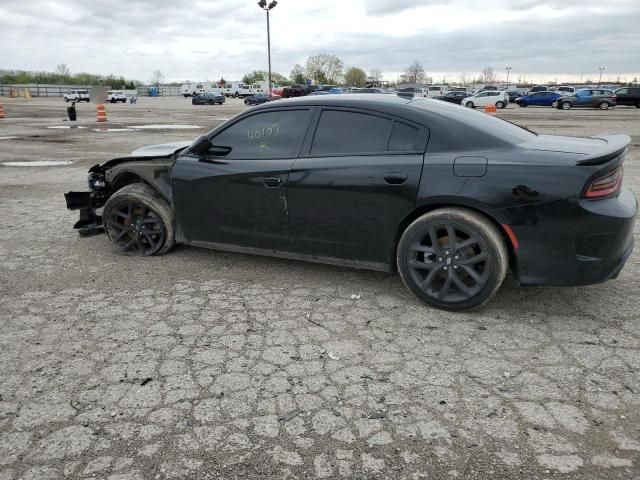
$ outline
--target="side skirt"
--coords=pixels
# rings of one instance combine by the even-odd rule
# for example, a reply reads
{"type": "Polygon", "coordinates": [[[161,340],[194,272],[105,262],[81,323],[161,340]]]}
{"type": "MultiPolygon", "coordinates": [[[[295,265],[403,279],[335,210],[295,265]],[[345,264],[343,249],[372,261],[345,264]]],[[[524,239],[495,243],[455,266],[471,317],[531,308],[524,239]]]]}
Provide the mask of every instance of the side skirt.
{"type": "Polygon", "coordinates": [[[184,241],[183,244],[211,249],[232,252],[295,260],[345,267],[378,271],[388,273],[392,273],[392,269],[390,265],[380,262],[365,262],[353,260],[347,260],[328,257],[323,257],[291,252],[285,252],[249,247],[201,241],[184,241]]]}

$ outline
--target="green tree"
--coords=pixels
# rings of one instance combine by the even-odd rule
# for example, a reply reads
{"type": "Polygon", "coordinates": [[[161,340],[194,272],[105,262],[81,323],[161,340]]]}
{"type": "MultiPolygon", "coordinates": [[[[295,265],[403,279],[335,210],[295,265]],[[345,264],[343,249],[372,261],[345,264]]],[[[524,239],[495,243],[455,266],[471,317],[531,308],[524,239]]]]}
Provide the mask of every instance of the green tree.
{"type": "Polygon", "coordinates": [[[307,77],[310,78],[319,84],[335,84],[341,82],[343,75],[343,63],[336,55],[330,54],[320,54],[318,55],[310,56],[307,60],[305,69],[307,77]]]}
{"type": "Polygon", "coordinates": [[[344,77],[344,81],[347,86],[363,87],[366,85],[367,77],[366,73],[363,69],[356,67],[351,67],[346,70],[344,77]]]}
{"type": "Polygon", "coordinates": [[[305,72],[302,66],[296,63],[291,71],[290,75],[290,79],[292,84],[306,84],[306,79],[305,72]]]}

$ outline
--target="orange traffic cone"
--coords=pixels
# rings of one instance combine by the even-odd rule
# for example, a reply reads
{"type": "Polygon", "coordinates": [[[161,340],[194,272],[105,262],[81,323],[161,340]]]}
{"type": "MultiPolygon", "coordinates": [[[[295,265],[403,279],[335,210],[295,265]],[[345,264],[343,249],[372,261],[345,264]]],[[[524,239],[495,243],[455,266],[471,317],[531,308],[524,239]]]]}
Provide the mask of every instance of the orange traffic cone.
{"type": "Polygon", "coordinates": [[[5,114],[4,109],[2,104],[0,102],[0,119],[4,119],[5,118],[5,114]]]}
{"type": "Polygon", "coordinates": [[[97,106],[97,122],[108,122],[107,118],[105,106],[104,104],[100,104],[98,105],[97,106]]]}
{"type": "Polygon", "coordinates": [[[484,112],[491,115],[496,115],[497,113],[497,109],[495,105],[486,105],[484,109],[484,112]]]}

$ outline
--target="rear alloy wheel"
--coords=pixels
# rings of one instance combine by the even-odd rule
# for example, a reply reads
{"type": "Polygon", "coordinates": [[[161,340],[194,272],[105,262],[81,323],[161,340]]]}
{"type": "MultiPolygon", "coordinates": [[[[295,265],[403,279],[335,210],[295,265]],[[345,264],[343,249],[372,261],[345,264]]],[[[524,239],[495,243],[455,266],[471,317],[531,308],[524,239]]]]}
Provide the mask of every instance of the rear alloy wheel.
{"type": "Polygon", "coordinates": [[[609,109],[609,103],[607,102],[602,102],[599,104],[599,108],[602,110],[606,110],[609,109]]]}
{"type": "Polygon", "coordinates": [[[474,103],[472,102],[467,102],[465,105],[466,107],[471,108],[475,108],[474,103]]]}
{"type": "Polygon", "coordinates": [[[487,302],[496,292],[502,283],[506,274],[508,263],[508,252],[500,232],[490,221],[478,213],[461,208],[442,208],[428,213],[415,220],[404,232],[398,245],[397,262],[399,273],[406,286],[419,298],[431,306],[450,311],[460,311],[478,307],[487,302]]]}
{"type": "Polygon", "coordinates": [[[495,105],[496,107],[500,109],[504,109],[506,106],[504,102],[500,101],[498,101],[495,105]]]}
{"type": "Polygon", "coordinates": [[[136,183],[124,187],[109,198],[104,207],[103,221],[105,229],[110,239],[119,250],[128,255],[147,256],[164,254],[174,245],[173,214],[167,202],[156,192],[145,184],[136,183]]]}
{"type": "Polygon", "coordinates": [[[561,106],[563,110],[567,110],[571,109],[572,106],[570,102],[563,102],[561,105],[561,106]]]}

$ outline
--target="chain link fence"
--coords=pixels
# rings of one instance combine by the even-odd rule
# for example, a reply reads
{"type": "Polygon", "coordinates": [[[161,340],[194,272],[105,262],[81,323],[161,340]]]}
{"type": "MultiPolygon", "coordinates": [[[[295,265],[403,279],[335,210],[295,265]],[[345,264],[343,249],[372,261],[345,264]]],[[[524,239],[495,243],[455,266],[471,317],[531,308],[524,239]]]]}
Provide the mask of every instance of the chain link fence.
{"type": "MultiPolygon", "coordinates": [[[[13,97],[24,97],[26,93],[32,97],[61,97],[73,90],[84,89],[90,90],[91,86],[75,85],[26,84],[0,84],[0,96],[13,97]]],[[[140,85],[136,90],[128,90],[120,89],[126,93],[140,96],[177,96],[181,95],[181,87],[176,85],[158,86],[140,85]],[[156,95],[152,93],[155,88],[156,95]]]]}

